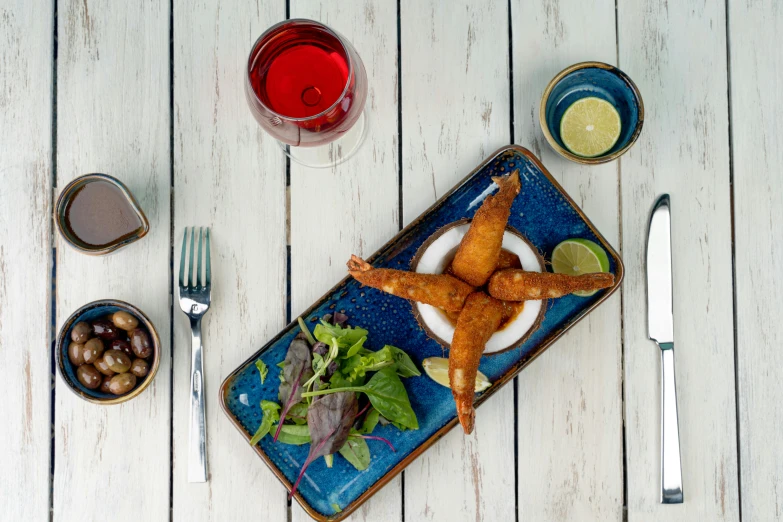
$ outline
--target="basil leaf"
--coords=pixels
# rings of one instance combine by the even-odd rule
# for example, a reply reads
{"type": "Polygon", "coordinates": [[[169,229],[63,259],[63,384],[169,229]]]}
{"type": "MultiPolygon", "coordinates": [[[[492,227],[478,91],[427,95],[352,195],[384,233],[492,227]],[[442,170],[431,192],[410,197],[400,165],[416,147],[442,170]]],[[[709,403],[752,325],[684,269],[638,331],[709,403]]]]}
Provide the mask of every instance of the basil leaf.
{"type": "MultiPolygon", "coordinates": [[[[340,448],[339,453],[359,471],[363,471],[369,467],[371,458],[369,446],[363,438],[356,436],[349,436],[344,445],[340,448]]],[[[351,435],[359,434],[355,430],[351,430],[351,435]]]]}
{"type": "Polygon", "coordinates": [[[403,377],[421,376],[421,373],[407,353],[401,349],[387,344],[383,349],[387,349],[391,352],[392,356],[396,363],[396,368],[397,374],[403,377]]]}
{"type": "Polygon", "coordinates": [[[278,437],[278,441],[285,444],[294,445],[302,445],[310,442],[311,440],[308,425],[295,425],[283,424],[281,427],[278,437]]]}
{"type": "Polygon", "coordinates": [[[255,366],[256,366],[260,374],[260,379],[262,384],[264,384],[266,378],[268,373],[268,369],[266,364],[261,360],[260,359],[255,362],[255,366]]]}
{"type": "Polygon", "coordinates": [[[262,438],[268,434],[271,429],[273,424],[279,420],[279,415],[280,405],[274,402],[263,400],[260,404],[263,414],[261,424],[250,441],[250,446],[255,446],[262,438]]]}

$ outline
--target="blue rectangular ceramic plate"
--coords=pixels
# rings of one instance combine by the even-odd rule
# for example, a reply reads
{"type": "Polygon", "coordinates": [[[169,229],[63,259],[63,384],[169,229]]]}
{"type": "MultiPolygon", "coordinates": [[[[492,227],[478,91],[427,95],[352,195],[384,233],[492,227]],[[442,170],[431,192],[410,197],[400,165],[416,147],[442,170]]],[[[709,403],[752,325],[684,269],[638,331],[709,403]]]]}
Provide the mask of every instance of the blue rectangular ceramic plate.
{"type": "MultiPolygon", "coordinates": [[[[430,235],[442,226],[464,218],[471,218],[488,192],[493,176],[520,169],[522,190],[512,206],[509,224],[525,235],[548,261],[557,243],[569,238],[588,238],[602,245],[609,257],[612,272],[617,276],[615,285],[588,298],[570,296],[550,301],[540,327],[518,348],[482,359],[480,369],[494,384],[476,398],[480,405],[572,326],[615,291],[623,278],[623,265],[617,254],[531,152],[518,146],[508,146],[499,150],[428,210],[396,236],[368,260],[375,267],[407,269],[417,250],[430,235]]],[[[421,428],[402,432],[392,426],[378,426],[373,434],[389,439],[397,450],[393,452],[381,442],[369,441],[372,457],[370,467],[361,473],[340,456],[335,456],[333,468],[328,469],[323,459],[318,459],[311,464],[299,486],[296,499],[315,520],[337,521],[347,516],[449,430],[457,424],[455,405],[450,390],[423,376],[403,379],[421,428]]],[[[359,285],[354,279],[345,278],[301,316],[312,326],[321,317],[336,310],[347,314],[351,325],[360,326],[370,330],[368,348],[377,350],[388,344],[405,349],[419,368],[424,358],[444,355],[441,346],[426,335],[417,322],[407,301],[359,285]]],[[[260,400],[277,400],[279,382],[277,364],[283,360],[289,344],[300,329],[294,321],[226,378],[221,388],[221,400],[224,411],[248,441],[261,422],[260,400]],[[263,386],[254,363],[259,357],[271,368],[263,386]]],[[[308,454],[309,444],[295,446],[272,442],[268,435],[254,449],[289,490],[308,454]]]]}

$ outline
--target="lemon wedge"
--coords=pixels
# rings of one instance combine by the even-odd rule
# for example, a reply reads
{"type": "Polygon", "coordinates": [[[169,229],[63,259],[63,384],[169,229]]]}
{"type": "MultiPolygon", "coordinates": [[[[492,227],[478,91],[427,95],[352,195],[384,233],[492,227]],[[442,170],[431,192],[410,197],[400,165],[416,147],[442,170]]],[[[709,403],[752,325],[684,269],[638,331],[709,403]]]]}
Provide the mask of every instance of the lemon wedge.
{"type": "MultiPolygon", "coordinates": [[[[423,360],[422,365],[427,376],[437,383],[450,388],[448,373],[448,366],[449,362],[447,358],[437,357],[431,357],[423,360]]],[[[485,390],[490,387],[492,383],[488,379],[484,374],[479,371],[476,378],[475,392],[480,392],[485,390]]]]}

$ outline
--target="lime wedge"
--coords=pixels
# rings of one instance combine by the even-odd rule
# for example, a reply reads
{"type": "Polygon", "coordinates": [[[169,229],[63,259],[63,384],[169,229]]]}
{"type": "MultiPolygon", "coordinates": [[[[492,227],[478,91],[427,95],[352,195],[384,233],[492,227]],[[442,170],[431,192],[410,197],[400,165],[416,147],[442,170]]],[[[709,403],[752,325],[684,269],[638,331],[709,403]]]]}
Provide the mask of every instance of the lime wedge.
{"type": "Polygon", "coordinates": [[[618,140],[622,128],[620,115],[613,105],[602,99],[595,97],[587,97],[578,100],[567,108],[560,121],[560,135],[563,142],[568,149],[575,154],[584,157],[595,157],[603,155],[611,149],[618,140]]]}
{"type": "MultiPolygon", "coordinates": [[[[437,383],[450,388],[448,373],[448,359],[439,357],[431,357],[423,360],[422,365],[427,376],[437,383]]],[[[491,383],[485,375],[479,371],[476,378],[475,392],[480,392],[485,390],[491,386],[491,383]]]]}
{"type": "MultiPolygon", "coordinates": [[[[570,275],[578,275],[590,273],[609,272],[609,261],[606,252],[595,242],[585,239],[569,239],[558,244],[553,251],[551,261],[553,272],[570,275]]],[[[598,290],[584,291],[573,292],[576,296],[587,297],[595,294],[598,290]]]]}

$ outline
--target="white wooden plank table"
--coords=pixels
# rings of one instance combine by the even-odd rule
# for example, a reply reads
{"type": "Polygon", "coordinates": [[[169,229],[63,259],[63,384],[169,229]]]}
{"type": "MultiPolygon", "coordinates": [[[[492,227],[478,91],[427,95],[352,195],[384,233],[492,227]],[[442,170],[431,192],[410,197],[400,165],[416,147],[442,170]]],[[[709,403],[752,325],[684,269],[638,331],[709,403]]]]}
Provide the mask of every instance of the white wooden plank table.
{"type": "Polygon", "coordinates": [[[783,232],[783,45],[783,5],[776,1],[550,0],[543,2],[475,0],[283,0],[195,1],[0,0],[0,394],[0,521],[303,521],[308,519],[220,412],[216,388],[230,371],[343,276],[349,254],[369,255],[498,147],[515,142],[534,151],[626,261],[624,287],[481,408],[473,436],[454,430],[355,513],[351,521],[783,520],[782,353],[783,263],[777,241],[783,232]],[[334,169],[314,170],[290,163],[252,118],[243,97],[244,66],[251,44],[267,27],[287,17],[310,17],[332,26],[354,43],[368,69],[370,134],[358,155],[334,169]],[[128,300],[149,313],[163,340],[163,359],[153,386],[132,403],[106,408],[84,403],[54,374],[51,342],[62,321],[78,306],[103,296],[128,300]],[[635,80],[644,96],[646,119],[636,147],[616,162],[596,167],[578,166],[557,156],[546,144],[538,124],[539,95],[550,78],[567,65],[588,59],[617,64],[635,80]],[[648,211],[657,194],[672,194],[677,368],[685,504],[659,505],[659,374],[657,347],[646,339],[644,249],[648,211]],[[65,247],[50,219],[54,199],[69,179],[96,170],[120,177],[136,195],[152,224],[150,236],[114,257],[88,258],[65,247]],[[171,290],[185,226],[212,226],[214,304],[204,323],[209,483],[186,483],[189,331],[171,290]]]}

